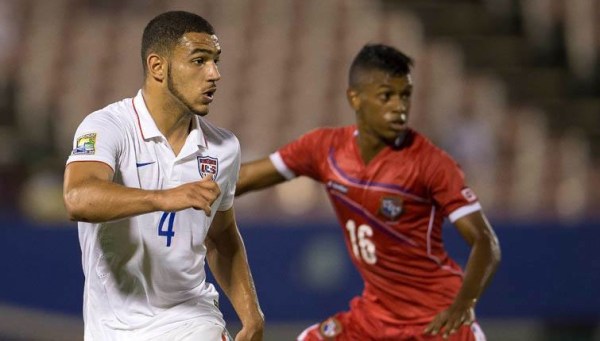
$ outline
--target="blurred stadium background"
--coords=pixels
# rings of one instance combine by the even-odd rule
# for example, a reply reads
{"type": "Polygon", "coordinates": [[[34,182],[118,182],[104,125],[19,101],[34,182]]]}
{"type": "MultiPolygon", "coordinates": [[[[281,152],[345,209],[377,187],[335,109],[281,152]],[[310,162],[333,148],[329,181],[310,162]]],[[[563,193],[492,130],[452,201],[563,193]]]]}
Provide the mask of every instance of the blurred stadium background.
{"type": "MultiPolygon", "coordinates": [[[[246,162],[265,155],[313,127],[353,123],[353,115],[345,100],[346,72],[355,53],[367,42],[387,42],[415,57],[415,92],[411,123],[459,160],[498,232],[504,253],[498,275],[479,305],[479,319],[490,340],[600,340],[600,258],[597,253],[600,235],[600,0],[65,0],[0,0],[0,239],[0,340],[81,340],[82,332],[81,312],[83,279],[75,224],[66,221],[62,198],[62,174],[75,128],[85,115],[123,97],[132,97],[143,81],[139,55],[141,32],[149,19],[167,9],[191,10],[208,18],[217,30],[223,49],[220,87],[208,119],[237,133],[246,162]]],[[[360,279],[350,264],[324,193],[310,181],[298,179],[272,190],[244,196],[235,205],[268,324],[266,340],[291,340],[303,327],[347,306],[347,300],[361,291],[360,279]]],[[[464,243],[449,226],[445,241],[452,254],[463,264],[467,256],[464,243]]],[[[224,311],[234,331],[238,325],[230,306],[224,301],[224,311]]]]}

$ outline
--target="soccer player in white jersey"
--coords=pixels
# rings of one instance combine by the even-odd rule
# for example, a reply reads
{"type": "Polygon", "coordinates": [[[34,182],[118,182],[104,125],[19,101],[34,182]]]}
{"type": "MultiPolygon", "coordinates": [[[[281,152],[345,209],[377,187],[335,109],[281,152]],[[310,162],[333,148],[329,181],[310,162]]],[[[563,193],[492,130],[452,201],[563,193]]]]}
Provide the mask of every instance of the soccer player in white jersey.
{"type": "Polygon", "coordinates": [[[231,339],[218,306],[218,294],[213,285],[207,282],[204,265],[206,260],[214,276],[238,314],[243,327],[236,336],[235,341],[262,340],[264,321],[248,265],[245,249],[234,218],[233,200],[240,164],[240,144],[231,132],[214,126],[203,118],[207,114],[220,76],[217,65],[221,50],[212,26],[202,17],[188,12],[175,11],[161,14],[150,21],[144,30],[141,50],[145,77],[142,89],[135,96],[112,104],[87,116],[76,131],[73,152],[68,159],[64,177],[64,201],[71,219],[78,221],[85,279],[83,314],[86,340],[196,340],[211,341],[231,339]]]}

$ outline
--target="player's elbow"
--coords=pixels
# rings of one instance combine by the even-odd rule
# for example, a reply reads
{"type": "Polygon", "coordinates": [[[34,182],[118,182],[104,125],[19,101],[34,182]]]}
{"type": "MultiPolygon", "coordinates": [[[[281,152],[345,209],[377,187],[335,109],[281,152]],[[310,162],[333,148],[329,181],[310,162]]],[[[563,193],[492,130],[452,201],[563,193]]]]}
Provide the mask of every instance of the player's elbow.
{"type": "Polygon", "coordinates": [[[496,236],[494,236],[492,244],[492,250],[494,262],[496,266],[501,262],[502,254],[499,242],[496,236]]]}
{"type": "Polygon", "coordinates": [[[71,221],[85,221],[89,220],[86,216],[86,203],[82,198],[81,191],[75,188],[70,189],[65,189],[63,195],[63,199],[66,210],[68,217],[71,221]]]}

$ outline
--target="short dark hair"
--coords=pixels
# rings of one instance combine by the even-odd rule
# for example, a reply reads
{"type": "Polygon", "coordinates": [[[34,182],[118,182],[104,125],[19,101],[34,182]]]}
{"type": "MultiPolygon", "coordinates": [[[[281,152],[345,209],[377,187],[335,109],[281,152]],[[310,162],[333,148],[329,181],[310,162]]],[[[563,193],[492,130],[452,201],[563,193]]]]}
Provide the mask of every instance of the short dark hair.
{"type": "Polygon", "coordinates": [[[393,76],[401,76],[408,75],[413,65],[413,60],[408,56],[394,47],[382,44],[366,44],[359,52],[353,61],[350,68],[349,75],[349,87],[356,87],[360,81],[360,74],[364,71],[381,70],[393,76]]]}
{"type": "Polygon", "coordinates": [[[152,52],[156,52],[164,55],[168,55],[184,34],[190,32],[206,33],[211,35],[215,34],[214,29],[210,23],[202,17],[196,14],[184,11],[168,11],[153,18],[146,26],[143,32],[141,54],[144,73],[147,71],[146,60],[147,56],[152,52]]]}

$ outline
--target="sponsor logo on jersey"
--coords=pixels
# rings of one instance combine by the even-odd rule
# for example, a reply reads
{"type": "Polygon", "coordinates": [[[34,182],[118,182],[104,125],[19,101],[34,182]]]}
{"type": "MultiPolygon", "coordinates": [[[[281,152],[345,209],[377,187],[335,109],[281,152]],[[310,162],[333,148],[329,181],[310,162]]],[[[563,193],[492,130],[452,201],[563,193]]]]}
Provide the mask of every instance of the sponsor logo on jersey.
{"type": "Polygon", "coordinates": [[[470,202],[473,202],[477,200],[477,196],[475,194],[469,187],[462,189],[461,193],[466,200],[470,202]]]}
{"type": "Polygon", "coordinates": [[[403,202],[402,198],[398,197],[382,197],[381,202],[379,213],[386,218],[391,221],[397,220],[403,212],[403,202]]]}
{"type": "Polygon", "coordinates": [[[138,168],[150,165],[155,163],[157,161],[152,161],[150,162],[136,162],[136,167],[138,168]]]}
{"type": "Polygon", "coordinates": [[[216,179],[218,172],[218,159],[208,156],[197,156],[199,172],[202,178],[210,174],[211,174],[213,175],[213,179],[216,179]]]}
{"type": "Polygon", "coordinates": [[[321,323],[319,330],[320,330],[321,335],[327,338],[333,338],[339,335],[342,331],[342,327],[340,323],[337,319],[333,318],[330,318],[321,323]]]}
{"type": "Polygon", "coordinates": [[[348,188],[345,186],[334,181],[329,180],[327,184],[327,187],[342,193],[345,194],[348,192],[348,188]]]}
{"type": "Polygon", "coordinates": [[[77,138],[76,143],[76,147],[72,150],[72,155],[90,155],[95,153],[96,133],[90,133],[84,135],[77,138]]]}

